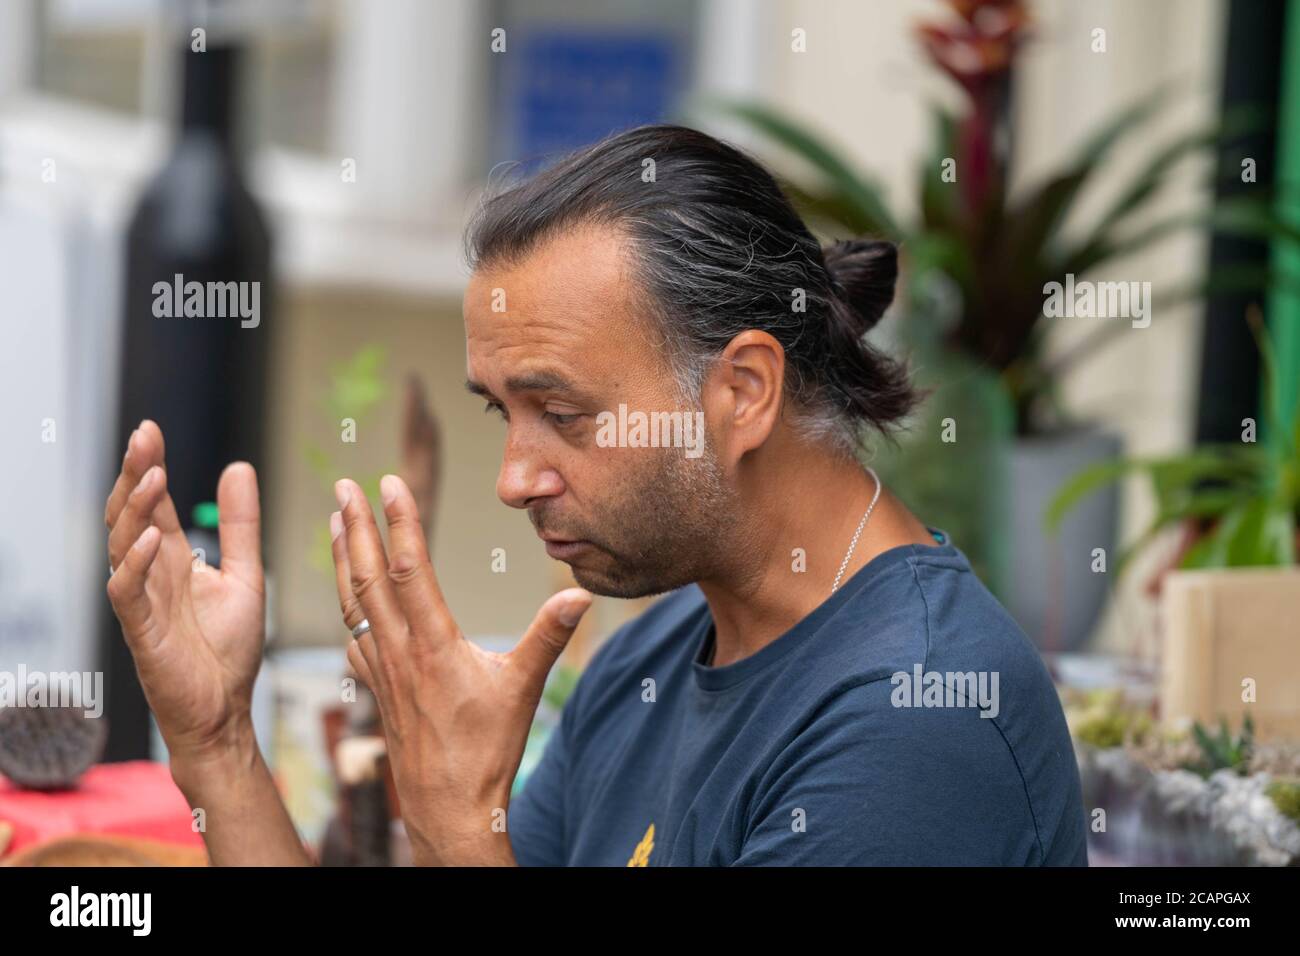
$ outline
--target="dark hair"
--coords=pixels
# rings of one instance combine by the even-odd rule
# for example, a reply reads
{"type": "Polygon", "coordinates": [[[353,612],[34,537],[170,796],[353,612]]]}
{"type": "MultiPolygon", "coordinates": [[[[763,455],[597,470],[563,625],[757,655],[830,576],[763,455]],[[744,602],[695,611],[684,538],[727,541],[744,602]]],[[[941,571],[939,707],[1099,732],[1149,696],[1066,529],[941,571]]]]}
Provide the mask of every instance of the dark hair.
{"type": "Polygon", "coordinates": [[[823,250],[770,173],[746,154],[704,133],[680,126],[658,125],[632,128],[567,156],[528,179],[487,195],[466,232],[466,254],[472,269],[488,263],[517,261],[559,230],[590,222],[617,226],[631,239],[637,277],[650,297],[683,391],[696,395],[711,363],[737,333],[753,328],[768,332],[783,345],[787,366],[786,391],[806,431],[856,452],[867,424],[886,435],[906,418],[921,397],[911,386],[905,366],[868,344],[864,338],[893,300],[898,256],[894,244],[879,240],[838,241],[823,250]]]}

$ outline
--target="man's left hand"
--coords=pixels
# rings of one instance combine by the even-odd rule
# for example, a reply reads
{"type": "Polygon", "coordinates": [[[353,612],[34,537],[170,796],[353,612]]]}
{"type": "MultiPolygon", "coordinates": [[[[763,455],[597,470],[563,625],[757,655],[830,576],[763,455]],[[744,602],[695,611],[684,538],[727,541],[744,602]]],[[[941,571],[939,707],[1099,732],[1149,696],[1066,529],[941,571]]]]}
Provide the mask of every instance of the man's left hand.
{"type": "Polygon", "coordinates": [[[389,758],[415,863],[422,865],[514,865],[506,825],[509,797],[547,676],[593,598],[579,587],[559,592],[545,602],[520,642],[508,653],[489,653],[466,639],[447,608],[431,564],[415,501],[403,480],[387,474],[380,485],[392,553],[386,554],[371,508],[358,484],[345,478],[335,485],[341,511],[331,516],[332,545],[341,609],[349,629],[367,619],[371,628],[349,646],[348,661],[376,696],[384,726],[389,758]]]}

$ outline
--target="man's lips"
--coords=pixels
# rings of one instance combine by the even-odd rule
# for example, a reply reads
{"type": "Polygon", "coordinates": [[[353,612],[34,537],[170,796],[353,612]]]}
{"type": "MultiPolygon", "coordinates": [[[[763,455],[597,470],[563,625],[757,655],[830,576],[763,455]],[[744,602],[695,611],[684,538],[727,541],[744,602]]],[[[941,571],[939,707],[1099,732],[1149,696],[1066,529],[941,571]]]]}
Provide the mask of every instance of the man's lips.
{"type": "Polygon", "coordinates": [[[591,547],[590,543],[583,540],[566,539],[548,533],[539,535],[545,543],[547,554],[554,559],[566,561],[580,553],[583,549],[591,547]]]}

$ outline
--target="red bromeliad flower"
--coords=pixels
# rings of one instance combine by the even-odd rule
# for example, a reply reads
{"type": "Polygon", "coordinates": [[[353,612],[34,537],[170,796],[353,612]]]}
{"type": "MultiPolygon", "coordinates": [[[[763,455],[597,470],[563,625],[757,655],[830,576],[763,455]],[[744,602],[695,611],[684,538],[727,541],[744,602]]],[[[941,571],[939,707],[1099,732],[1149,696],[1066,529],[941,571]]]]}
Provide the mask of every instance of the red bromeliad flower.
{"type": "Polygon", "coordinates": [[[1008,110],[1011,70],[1015,53],[1028,36],[1029,15],[1023,0],[947,0],[961,19],[943,24],[926,23],[918,26],[918,34],[930,58],[965,90],[972,104],[972,111],[962,119],[958,133],[958,165],[965,211],[974,218],[1003,190],[1006,165],[1005,148],[1001,134],[1008,110]]]}

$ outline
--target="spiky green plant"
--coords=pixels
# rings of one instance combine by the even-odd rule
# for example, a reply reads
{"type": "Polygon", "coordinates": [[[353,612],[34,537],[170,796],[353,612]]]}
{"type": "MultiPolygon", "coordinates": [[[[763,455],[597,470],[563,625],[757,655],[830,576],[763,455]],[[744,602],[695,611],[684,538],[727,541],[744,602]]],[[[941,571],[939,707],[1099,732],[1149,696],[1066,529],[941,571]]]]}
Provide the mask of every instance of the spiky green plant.
{"type": "Polygon", "coordinates": [[[1212,736],[1200,722],[1195,722],[1192,729],[1193,736],[1201,752],[1200,760],[1185,763],[1182,767],[1206,778],[1220,770],[1229,769],[1241,775],[1247,774],[1254,743],[1254,725],[1248,713],[1243,719],[1241,734],[1235,738],[1231,735],[1226,718],[1221,718],[1217,733],[1212,736]]]}
{"type": "Polygon", "coordinates": [[[1297,526],[1300,521],[1300,388],[1284,409],[1274,347],[1256,309],[1247,314],[1261,354],[1266,396],[1263,411],[1265,441],[1202,445],[1182,454],[1153,458],[1122,458],[1085,468],[1065,483],[1049,505],[1044,519],[1050,532],[1058,530],[1066,514],[1081,500],[1102,487],[1131,473],[1147,474],[1156,500],[1156,516],[1135,542],[1119,554],[1115,568],[1120,573],[1137,552],[1168,527],[1191,520],[1209,527],[1183,555],[1178,566],[1183,569],[1295,565],[1297,549],[1297,526]]]}

